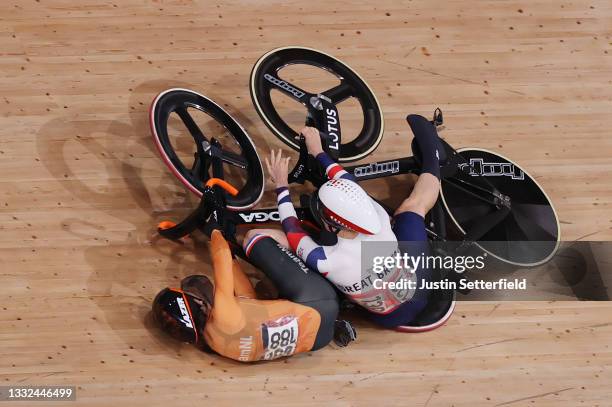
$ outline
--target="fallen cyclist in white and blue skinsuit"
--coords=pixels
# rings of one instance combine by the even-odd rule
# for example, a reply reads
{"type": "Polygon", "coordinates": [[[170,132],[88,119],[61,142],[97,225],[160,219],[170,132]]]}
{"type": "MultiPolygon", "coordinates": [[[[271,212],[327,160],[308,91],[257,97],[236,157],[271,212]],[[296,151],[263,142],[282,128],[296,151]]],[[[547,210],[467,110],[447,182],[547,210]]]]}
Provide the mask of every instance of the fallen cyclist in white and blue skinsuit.
{"type": "Polygon", "coordinates": [[[275,267],[274,253],[289,247],[305,262],[308,267],[321,273],[352,301],[368,310],[372,320],[383,327],[392,328],[409,324],[427,304],[429,291],[419,288],[421,280],[430,278],[430,270],[422,267],[416,269],[413,275],[401,269],[391,269],[379,274],[364,275],[361,266],[361,242],[396,242],[388,256],[393,256],[397,251],[397,241],[410,242],[410,251],[415,251],[414,255],[427,255],[429,249],[424,221],[424,217],[437,201],[440,188],[440,154],[444,154],[439,139],[431,136],[432,131],[423,131],[424,126],[435,126],[422,116],[411,115],[406,118],[415,135],[422,165],[422,171],[411,193],[395,211],[393,218],[359,186],[353,177],[323,151],[318,130],[311,127],[304,128],[301,132],[305,139],[308,150],[326,170],[328,181],[319,188],[316,210],[326,229],[337,233],[337,243],[329,246],[317,244],[303,229],[292,204],[287,185],[288,159],[272,152],[266,163],[271,176],[276,185],[279,212],[284,232],[270,229],[253,229],[248,232],[244,240],[245,251],[253,263],[262,269],[275,267]],[[386,282],[392,282],[408,278],[416,282],[416,290],[374,289],[373,282],[377,277],[386,282]]]}

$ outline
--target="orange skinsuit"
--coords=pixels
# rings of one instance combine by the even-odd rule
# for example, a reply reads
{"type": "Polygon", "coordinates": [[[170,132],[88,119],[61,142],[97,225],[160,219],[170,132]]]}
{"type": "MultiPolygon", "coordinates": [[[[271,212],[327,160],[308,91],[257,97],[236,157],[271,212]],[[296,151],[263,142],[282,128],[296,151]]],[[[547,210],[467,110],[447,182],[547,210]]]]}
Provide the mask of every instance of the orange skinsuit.
{"type": "Polygon", "coordinates": [[[245,362],[272,359],[297,353],[311,351],[320,325],[320,314],[313,308],[284,300],[258,300],[251,284],[246,275],[241,270],[237,261],[232,259],[231,252],[225,239],[219,231],[215,230],[212,234],[211,251],[214,270],[214,303],[204,330],[204,337],[208,346],[221,355],[236,360],[245,362]]]}

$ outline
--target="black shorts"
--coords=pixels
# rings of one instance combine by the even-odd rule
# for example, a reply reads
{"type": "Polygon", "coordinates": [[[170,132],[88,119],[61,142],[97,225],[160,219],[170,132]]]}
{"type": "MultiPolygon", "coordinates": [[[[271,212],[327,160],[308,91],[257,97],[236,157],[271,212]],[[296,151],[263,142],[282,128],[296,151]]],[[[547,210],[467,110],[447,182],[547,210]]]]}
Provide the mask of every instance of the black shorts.
{"type": "Polygon", "coordinates": [[[321,318],[320,326],[312,350],[316,350],[325,346],[333,339],[334,331],[334,323],[337,318],[339,307],[339,301],[335,290],[331,284],[318,273],[309,269],[302,260],[290,250],[280,245],[277,241],[266,235],[256,235],[247,244],[247,255],[250,261],[260,269],[275,285],[279,293],[279,297],[317,310],[321,318]]]}

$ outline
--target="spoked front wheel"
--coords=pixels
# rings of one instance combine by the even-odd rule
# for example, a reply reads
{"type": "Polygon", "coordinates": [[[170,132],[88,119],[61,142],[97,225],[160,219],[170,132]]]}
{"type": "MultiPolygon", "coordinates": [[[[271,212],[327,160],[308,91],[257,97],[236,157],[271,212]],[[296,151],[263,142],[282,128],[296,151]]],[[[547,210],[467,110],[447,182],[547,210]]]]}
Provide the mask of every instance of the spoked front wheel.
{"type": "Polygon", "coordinates": [[[560,237],[560,229],[557,215],[551,201],[535,179],[516,164],[501,155],[483,149],[468,148],[457,150],[462,159],[458,165],[460,170],[453,176],[443,179],[441,191],[442,200],[452,221],[464,236],[469,236],[471,231],[485,226],[486,233],[479,233],[476,243],[485,251],[504,262],[521,266],[537,266],[549,260],[557,250],[560,237]],[[487,227],[486,222],[491,222],[491,228],[487,227]],[[497,213],[502,215],[496,218],[497,213]]]}
{"type": "Polygon", "coordinates": [[[298,116],[303,125],[306,114],[314,109],[323,110],[323,117],[328,111],[329,127],[321,130],[336,138],[339,145],[337,157],[339,162],[346,162],[358,160],[370,154],[378,145],[382,139],[384,126],[382,112],[379,104],[370,87],[358,74],[347,65],[334,57],[317,50],[301,47],[286,47],[272,50],[261,57],[256,63],[251,73],[250,84],[251,97],[258,113],[269,129],[280,139],[295,150],[299,150],[298,133],[289,123],[289,116],[298,116]],[[346,106],[357,100],[360,119],[362,124],[352,135],[344,127],[343,136],[339,137],[341,121],[343,126],[349,123],[338,118],[338,105],[346,106]],[[286,98],[288,103],[302,104],[302,113],[282,114],[272,95],[276,92],[286,98]],[[312,84],[301,84],[293,82],[286,70],[297,67],[306,73],[297,72],[305,80],[311,79],[312,84]],[[322,107],[321,101],[326,102],[329,109],[322,107]],[[330,88],[319,89],[326,86],[330,88]]]}
{"type": "Polygon", "coordinates": [[[264,180],[263,170],[253,142],[239,123],[215,102],[196,92],[185,89],[169,89],[159,94],[153,101],[150,111],[150,124],[153,137],[164,162],[181,182],[195,194],[201,197],[207,181],[211,178],[213,163],[215,159],[222,164],[224,177],[238,187],[238,195],[227,197],[227,208],[231,210],[241,210],[250,208],[258,202],[263,194],[264,180]]]}

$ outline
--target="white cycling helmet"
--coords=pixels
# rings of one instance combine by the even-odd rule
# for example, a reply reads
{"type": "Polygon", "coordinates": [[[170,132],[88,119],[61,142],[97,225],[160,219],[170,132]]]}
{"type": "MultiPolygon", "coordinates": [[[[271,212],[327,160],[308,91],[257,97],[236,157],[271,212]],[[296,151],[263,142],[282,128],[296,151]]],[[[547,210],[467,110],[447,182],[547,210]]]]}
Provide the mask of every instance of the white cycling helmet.
{"type": "Polygon", "coordinates": [[[372,235],[379,233],[381,229],[380,219],[371,199],[362,188],[352,181],[340,178],[327,181],[322,185],[318,191],[317,207],[316,211],[323,222],[335,228],[342,228],[365,234],[372,235]]]}

